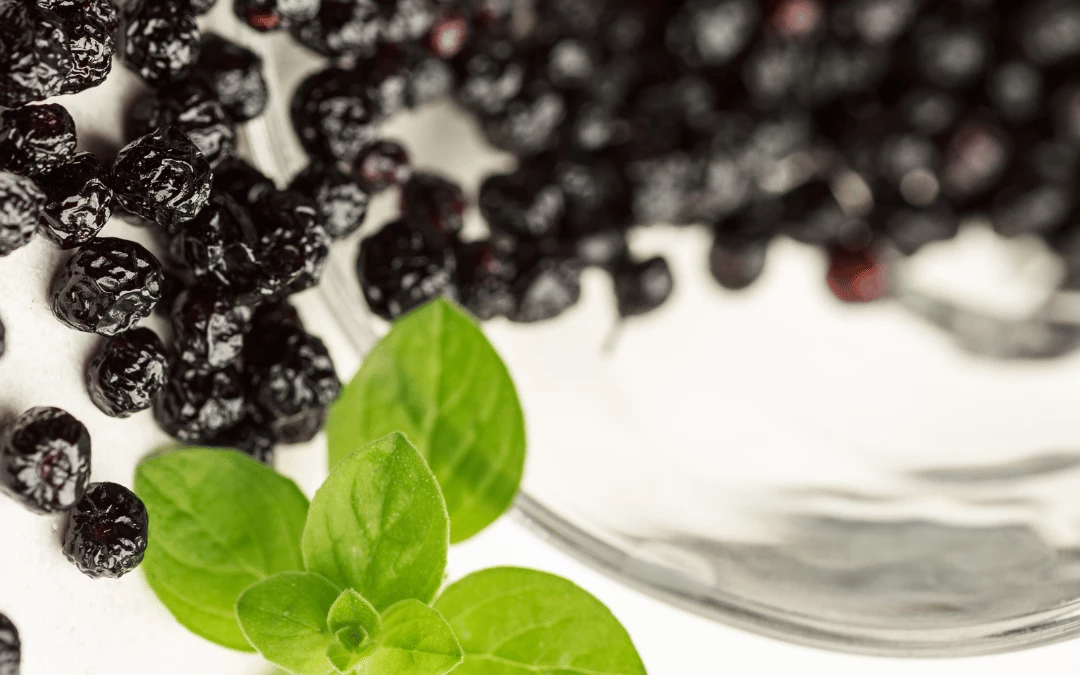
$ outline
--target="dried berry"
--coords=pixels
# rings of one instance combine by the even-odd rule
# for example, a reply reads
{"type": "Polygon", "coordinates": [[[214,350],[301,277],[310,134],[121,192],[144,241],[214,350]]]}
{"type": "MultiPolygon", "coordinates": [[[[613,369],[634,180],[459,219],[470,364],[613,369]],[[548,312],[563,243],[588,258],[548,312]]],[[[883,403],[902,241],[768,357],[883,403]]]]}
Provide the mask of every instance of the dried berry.
{"type": "Polygon", "coordinates": [[[313,19],[318,13],[320,5],[320,0],[234,0],[234,13],[249,26],[261,32],[275,30],[284,26],[313,19]]]}
{"type": "Polygon", "coordinates": [[[452,290],[456,266],[453,254],[442,238],[423,223],[415,224],[403,220],[388,224],[377,233],[367,238],[361,243],[357,271],[363,293],[371,310],[385,319],[393,320],[437,297],[452,290]]]}
{"type": "Polygon", "coordinates": [[[161,2],[157,0],[133,0],[125,5],[125,21],[123,55],[125,65],[137,73],[152,86],[160,86],[181,80],[191,72],[199,56],[200,36],[193,11],[187,2],[161,2]]]}
{"type": "Polygon", "coordinates": [[[91,440],[85,426],[69,414],[57,408],[36,407],[22,414],[4,432],[0,440],[0,489],[32,511],[40,513],[55,513],[71,508],[83,497],[89,480],[91,457],[91,440]]]}
{"type": "Polygon", "coordinates": [[[174,350],[187,369],[194,371],[210,371],[219,370],[236,362],[239,358],[243,349],[245,335],[250,329],[253,310],[250,306],[231,298],[219,295],[208,289],[190,289],[181,293],[175,303],[171,316],[174,338],[174,350]]]}
{"type": "Polygon", "coordinates": [[[107,78],[112,68],[112,58],[115,51],[115,41],[111,32],[99,22],[76,15],[63,15],[63,25],[70,39],[69,46],[72,58],[72,68],[65,81],[61,90],[61,94],[74,94],[99,85],[107,78]]]}
{"type": "Polygon", "coordinates": [[[200,80],[190,79],[172,86],[155,97],[150,97],[140,102],[134,113],[134,135],[142,136],[156,129],[171,125],[183,132],[195,145],[213,168],[236,150],[236,133],[232,119],[216,99],[212,90],[200,80]]]}
{"type": "Polygon", "coordinates": [[[110,0],[36,0],[38,6],[48,10],[57,12],[65,20],[69,19],[80,18],[97,22],[110,34],[116,33],[120,25],[119,13],[115,4],[110,0]]]}
{"type": "Polygon", "coordinates": [[[112,336],[129,330],[140,320],[148,316],[160,298],[163,270],[157,259],[147,250],[135,242],[114,238],[97,238],[79,249],[61,268],[54,279],[52,290],[52,305],[54,313],[62,322],[77,330],[112,336]]]}
{"type": "Polygon", "coordinates": [[[169,249],[174,258],[186,267],[195,279],[208,285],[226,288],[235,295],[258,293],[263,282],[261,266],[259,234],[247,211],[227,194],[214,192],[209,203],[193,221],[187,222],[171,240],[169,249]]]}
{"type": "Polygon", "coordinates": [[[277,442],[288,444],[311,441],[322,427],[330,406],[337,397],[341,386],[328,351],[320,339],[301,331],[287,331],[256,336],[251,338],[274,344],[261,347],[256,351],[264,357],[247,363],[248,399],[255,420],[270,431],[277,442]]]}
{"type": "Polygon", "coordinates": [[[355,173],[362,187],[370,194],[377,194],[391,187],[402,185],[408,181],[411,176],[411,166],[408,154],[400,144],[386,140],[376,142],[365,149],[358,157],[355,163],[355,173]]]}
{"type": "Polygon", "coordinates": [[[378,0],[323,0],[316,15],[310,19],[294,23],[290,27],[293,36],[301,43],[322,55],[332,57],[347,55],[370,55],[375,51],[380,35],[380,28],[377,20],[378,0]]]}
{"type": "Polygon", "coordinates": [[[57,104],[45,104],[20,107],[0,113],[0,168],[24,175],[34,175],[50,170],[69,160],[75,152],[77,140],[74,120],[65,108],[57,104]]]}
{"type": "Polygon", "coordinates": [[[84,152],[76,155],[69,161],[37,177],[36,181],[47,197],[41,228],[43,234],[62,249],[78,248],[95,238],[113,214],[113,193],[110,187],[107,168],[91,153],[84,152]]]}
{"type": "Polygon", "coordinates": [[[244,410],[244,395],[243,378],[239,369],[234,366],[211,372],[201,372],[189,368],[180,360],[170,364],[168,381],[154,405],[154,415],[157,422],[164,431],[182,442],[192,444],[206,444],[233,427],[241,420],[244,410]]]}
{"type": "Polygon", "coordinates": [[[856,250],[837,248],[830,253],[828,272],[826,277],[829,288],[838,299],[846,303],[865,303],[880,299],[888,293],[888,283],[887,274],[884,264],[870,249],[856,250]]]}
{"type": "Polygon", "coordinates": [[[253,52],[214,33],[207,32],[203,35],[199,58],[196,68],[196,76],[208,85],[217,101],[234,122],[248,121],[262,114],[268,102],[268,90],[263,74],[262,59],[253,52]]]}
{"type": "Polygon", "coordinates": [[[155,307],[153,313],[157,316],[168,318],[171,314],[172,309],[178,296],[187,288],[191,287],[192,283],[184,276],[165,268],[163,271],[163,280],[161,286],[161,299],[155,307]]]}
{"type": "Polygon", "coordinates": [[[245,207],[250,208],[259,201],[267,194],[275,190],[275,185],[271,180],[242,159],[234,156],[225,159],[213,170],[213,191],[226,194],[245,207]]]}
{"type": "Polygon", "coordinates": [[[58,15],[39,7],[32,2],[9,2],[0,5],[0,107],[16,107],[59,94],[72,68],[72,58],[67,34],[58,15]]]}
{"type": "Polygon", "coordinates": [[[83,497],[69,513],[63,548],[65,556],[82,572],[92,578],[119,578],[133,570],[142,562],[147,545],[149,521],[145,505],[131,490],[115,483],[101,482],[91,484],[83,497]]]}
{"type": "Polygon", "coordinates": [[[173,229],[180,223],[194,218],[209,200],[212,177],[211,167],[198,148],[181,130],[170,126],[165,126],[133,142],[120,151],[113,168],[113,184],[118,202],[130,212],[153,221],[166,228],[173,229]]]}
{"type": "Polygon", "coordinates": [[[355,74],[338,68],[330,68],[314,74],[302,82],[295,93],[292,101],[291,116],[294,128],[304,148],[313,156],[329,161],[335,161],[354,166],[362,151],[376,139],[384,115],[366,82],[355,74]]]}
{"type": "Polygon", "coordinates": [[[19,675],[21,659],[21,645],[18,630],[9,618],[0,613],[0,675],[19,675]]]}
{"type": "Polygon", "coordinates": [[[561,225],[565,212],[565,196],[559,186],[547,180],[540,171],[525,170],[512,174],[490,176],[480,187],[479,206],[491,229],[516,237],[545,237],[554,235],[561,225]]]}
{"type": "Polygon", "coordinates": [[[430,30],[426,39],[428,47],[435,56],[441,59],[448,60],[458,55],[464,47],[469,38],[469,25],[467,17],[458,13],[447,13],[435,21],[430,30]]]}
{"type": "Polygon", "coordinates": [[[709,259],[710,272],[716,281],[723,287],[730,290],[743,290],[755,282],[763,273],[766,259],[767,243],[761,240],[739,241],[728,241],[720,237],[716,237],[712,246],[709,259]]]}
{"type": "Polygon", "coordinates": [[[315,286],[321,278],[329,252],[330,237],[322,223],[315,205],[293,191],[277,191],[266,195],[254,205],[252,214],[260,235],[260,252],[263,262],[264,295],[297,293],[315,286]]]}
{"type": "Polygon", "coordinates": [[[563,314],[577,303],[581,295],[581,281],[582,263],[576,259],[557,255],[538,255],[534,253],[522,257],[521,267],[512,287],[517,304],[509,316],[510,320],[519,323],[532,323],[551,320],[563,314]]]}
{"type": "Polygon", "coordinates": [[[668,262],[663,257],[654,257],[644,261],[626,260],[615,266],[613,274],[615,292],[619,314],[623,317],[639,316],[656,310],[670,298],[674,288],[674,283],[668,262]]]}
{"type": "Polygon", "coordinates": [[[356,181],[332,164],[315,161],[297,175],[288,188],[312,198],[329,235],[335,239],[343,238],[359,229],[362,225],[366,216],[370,196],[356,181]]]}
{"type": "Polygon", "coordinates": [[[256,421],[250,411],[245,411],[244,415],[237,424],[206,442],[207,446],[236,450],[263,464],[273,465],[275,451],[275,439],[268,429],[261,423],[256,421]]]}
{"type": "Polygon", "coordinates": [[[35,184],[32,180],[4,171],[0,171],[0,257],[6,256],[29,243],[37,229],[46,200],[46,196],[35,184]]]}
{"type": "Polygon", "coordinates": [[[513,293],[512,284],[516,276],[516,266],[513,259],[513,251],[505,238],[466,243],[458,246],[456,252],[460,298],[463,305],[481,321],[509,315],[516,308],[517,302],[513,293]]]}
{"type": "Polygon", "coordinates": [[[151,329],[137,328],[107,339],[89,363],[86,373],[86,382],[91,399],[101,411],[112,417],[125,418],[133,414],[150,408],[164,385],[167,374],[167,366],[165,348],[159,337],[151,329]]]}
{"type": "Polygon", "coordinates": [[[463,190],[458,184],[434,174],[426,172],[418,172],[413,174],[410,180],[403,186],[401,198],[401,208],[406,220],[413,224],[425,225],[442,234],[456,234],[464,227],[464,215],[467,204],[463,190]]]}

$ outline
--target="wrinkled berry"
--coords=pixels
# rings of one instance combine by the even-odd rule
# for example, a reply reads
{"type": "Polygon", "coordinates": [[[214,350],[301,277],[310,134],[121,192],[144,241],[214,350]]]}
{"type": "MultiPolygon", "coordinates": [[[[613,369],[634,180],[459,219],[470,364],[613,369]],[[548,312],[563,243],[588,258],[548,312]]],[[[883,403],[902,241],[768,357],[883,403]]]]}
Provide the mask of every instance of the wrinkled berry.
{"type": "Polygon", "coordinates": [[[467,204],[463,190],[459,185],[440,176],[426,172],[416,172],[402,188],[401,201],[401,208],[406,220],[414,224],[423,224],[442,234],[454,234],[460,232],[464,225],[464,215],[467,204]]]}
{"type": "Polygon", "coordinates": [[[54,313],[62,322],[77,330],[111,336],[127,331],[142,319],[148,316],[160,298],[162,277],[162,266],[149,251],[135,242],[114,238],[96,238],[78,250],[61,268],[54,279],[52,290],[52,305],[54,313]]]}
{"type": "Polygon", "coordinates": [[[166,228],[173,229],[180,223],[194,218],[209,200],[212,177],[211,167],[198,148],[181,130],[170,126],[164,126],[134,141],[120,151],[113,168],[113,185],[119,204],[132,213],[153,221],[166,228]]]}
{"type": "Polygon", "coordinates": [[[39,7],[56,12],[64,19],[81,18],[96,21],[110,34],[116,33],[120,25],[120,16],[116,6],[112,0],[36,0],[39,7]]]}
{"type": "Polygon", "coordinates": [[[304,148],[314,157],[353,165],[363,150],[376,140],[383,114],[366,83],[354,74],[337,68],[332,68],[315,73],[302,82],[293,96],[291,114],[293,126],[304,148]]]}
{"type": "Polygon", "coordinates": [[[411,176],[411,166],[409,157],[406,151],[400,144],[390,141],[378,141],[361,152],[355,163],[355,173],[362,187],[370,194],[377,194],[391,187],[405,184],[411,176]]]}
{"type": "Polygon", "coordinates": [[[74,94],[99,85],[107,78],[112,68],[112,58],[115,51],[115,40],[110,31],[97,21],[79,16],[63,16],[63,24],[70,40],[69,45],[72,58],[72,68],[65,81],[61,90],[61,94],[74,94]]]}
{"type": "Polygon", "coordinates": [[[208,85],[217,101],[234,122],[248,121],[262,114],[266,107],[269,95],[263,73],[262,59],[253,52],[214,33],[203,34],[199,58],[196,68],[196,76],[208,85]]]}
{"type": "Polygon", "coordinates": [[[194,278],[208,285],[227,288],[235,295],[258,293],[263,282],[261,264],[259,234],[247,211],[231,197],[223,193],[213,192],[207,206],[192,220],[184,224],[171,241],[169,249],[173,257],[189,270],[194,278]]]}
{"type": "Polygon", "coordinates": [[[195,145],[212,168],[236,150],[236,133],[233,122],[208,86],[201,81],[192,79],[169,87],[155,97],[144,99],[137,107],[134,113],[134,135],[141,136],[163,127],[171,125],[183,132],[195,145]]]}
{"type": "Polygon", "coordinates": [[[244,395],[243,378],[239,369],[234,366],[211,372],[201,372],[189,368],[180,360],[170,364],[168,381],[154,405],[154,415],[157,422],[164,431],[182,442],[192,444],[205,444],[234,426],[241,420],[244,410],[244,395]]]}
{"type": "Polygon", "coordinates": [[[16,107],[59,94],[72,68],[72,61],[68,36],[58,15],[40,8],[33,3],[20,1],[0,4],[0,107],[16,107]]]}
{"type": "Polygon", "coordinates": [[[386,225],[377,233],[367,238],[361,243],[357,271],[363,293],[371,310],[384,319],[393,320],[452,290],[456,265],[453,254],[439,235],[434,232],[424,223],[416,224],[401,220],[386,225]]]}
{"type": "Polygon", "coordinates": [[[520,323],[532,323],[551,320],[563,314],[579,301],[581,294],[581,280],[582,264],[576,259],[557,256],[540,256],[533,259],[523,266],[513,284],[513,291],[518,304],[509,315],[509,320],[520,323]]]}
{"type": "Polygon", "coordinates": [[[356,55],[369,55],[373,53],[379,40],[380,27],[376,20],[379,0],[322,0],[317,14],[310,19],[292,24],[290,29],[294,37],[302,44],[324,56],[333,57],[349,54],[356,55]]]}
{"type": "Polygon", "coordinates": [[[484,321],[509,314],[514,311],[517,304],[511,285],[516,277],[516,266],[513,260],[513,252],[505,238],[466,243],[457,247],[456,252],[460,298],[463,306],[479,319],[484,321]]]}
{"type": "Polygon", "coordinates": [[[538,171],[523,170],[512,174],[491,176],[485,180],[480,189],[479,206],[491,229],[517,237],[548,237],[557,233],[565,214],[565,196],[559,186],[548,180],[538,171]]]}
{"type": "Polygon", "coordinates": [[[208,446],[219,448],[236,450],[263,464],[272,465],[274,460],[275,450],[275,440],[272,434],[262,423],[255,420],[250,411],[245,411],[240,421],[235,425],[206,442],[208,446]]]}
{"type": "Polygon", "coordinates": [[[264,175],[241,158],[233,156],[225,159],[213,170],[213,190],[228,195],[245,207],[250,208],[264,196],[275,190],[274,182],[264,175]]]}
{"type": "Polygon", "coordinates": [[[359,183],[332,164],[315,161],[298,174],[288,188],[312,198],[329,235],[336,240],[345,237],[361,228],[365,218],[370,198],[369,193],[361,187],[359,183]]]}
{"type": "Polygon", "coordinates": [[[329,252],[330,237],[320,219],[318,210],[313,203],[292,191],[277,191],[266,195],[254,205],[252,214],[260,235],[260,250],[264,265],[262,270],[265,283],[261,289],[264,295],[294,294],[315,286],[321,278],[329,252]]]}
{"type": "Polygon", "coordinates": [[[38,176],[36,181],[48,199],[44,210],[41,229],[43,234],[62,249],[78,248],[95,238],[113,214],[113,193],[108,184],[109,180],[107,168],[91,153],[79,153],[68,162],[38,176]]]}
{"type": "Polygon", "coordinates": [[[175,303],[171,316],[171,320],[174,336],[174,350],[188,370],[219,370],[237,361],[243,349],[245,335],[250,329],[253,310],[250,306],[231,298],[218,295],[208,289],[190,289],[181,293],[175,303]]]}
{"type": "Polygon", "coordinates": [[[644,261],[636,261],[626,260],[616,266],[612,273],[618,310],[621,317],[638,316],[649,313],[657,309],[667,301],[674,289],[674,283],[668,262],[663,257],[654,257],[644,261]]]}
{"type": "Polygon", "coordinates": [[[0,171],[0,257],[6,256],[29,243],[37,230],[42,211],[46,203],[46,196],[32,180],[4,171],[0,171]]]}
{"type": "Polygon", "coordinates": [[[32,511],[40,513],[53,513],[63,511],[75,505],[85,493],[89,479],[91,459],[91,440],[85,426],[69,414],[57,408],[37,407],[22,414],[4,432],[0,440],[0,489],[32,511]]]}
{"type": "Polygon", "coordinates": [[[17,628],[9,618],[0,613],[0,675],[19,675],[21,659],[21,643],[17,628]]]}
{"type": "Polygon", "coordinates": [[[249,26],[261,32],[265,32],[277,29],[284,25],[311,20],[317,15],[320,5],[320,0],[234,0],[234,13],[249,26]]]}
{"type": "Polygon", "coordinates": [[[131,0],[125,7],[125,22],[123,45],[124,64],[137,73],[152,86],[160,86],[181,80],[191,72],[199,55],[199,30],[193,13],[187,2],[161,2],[157,0],[131,0]]]}
{"type": "Polygon", "coordinates": [[[21,107],[0,113],[0,168],[27,176],[45,172],[69,160],[74,154],[77,140],[74,120],[65,108],[57,104],[44,104],[21,107]]]}
{"type": "Polygon", "coordinates": [[[83,497],[69,513],[63,548],[65,556],[82,572],[92,578],[119,578],[133,570],[142,562],[147,545],[149,524],[145,504],[130,490],[116,483],[102,482],[91,484],[83,497]]]}
{"type": "Polygon", "coordinates": [[[167,365],[165,348],[161,340],[151,329],[137,328],[107,339],[89,363],[86,373],[87,386],[91,399],[101,411],[112,417],[125,418],[135,413],[150,408],[164,385],[167,374],[167,365]]]}

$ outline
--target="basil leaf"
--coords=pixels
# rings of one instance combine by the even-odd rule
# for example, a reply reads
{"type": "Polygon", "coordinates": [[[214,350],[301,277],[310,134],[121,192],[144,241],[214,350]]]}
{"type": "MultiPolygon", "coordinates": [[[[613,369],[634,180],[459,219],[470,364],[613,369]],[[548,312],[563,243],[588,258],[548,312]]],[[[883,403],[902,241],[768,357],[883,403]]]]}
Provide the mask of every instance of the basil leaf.
{"type": "Polygon", "coordinates": [[[431,602],[442,583],[449,545],[449,520],[439,487],[432,472],[416,449],[400,434],[392,434],[365,447],[339,463],[313,499],[302,540],[303,557],[308,570],[322,575],[345,588],[354,588],[380,612],[400,600],[410,599],[431,602]]]}
{"type": "Polygon", "coordinates": [[[462,662],[463,651],[452,629],[438,612],[429,606],[414,600],[406,600],[391,606],[382,616],[383,627],[369,652],[365,652],[356,665],[355,675],[442,675],[451,671],[462,662]]]}
{"type": "Polygon", "coordinates": [[[465,652],[464,663],[454,671],[455,675],[525,675],[532,672],[552,675],[643,675],[646,671],[625,629],[601,602],[568,580],[546,573],[517,568],[493,568],[469,575],[446,589],[435,605],[455,631],[465,652]]]}
{"type": "Polygon", "coordinates": [[[381,619],[377,610],[365,599],[353,589],[346,589],[337,599],[328,613],[327,622],[330,631],[337,635],[342,645],[355,651],[361,647],[365,638],[377,634],[381,629],[381,619]],[[355,639],[348,635],[349,630],[354,630],[359,639],[355,639]]]}
{"type": "Polygon", "coordinates": [[[152,589],[179,622],[194,633],[223,646],[246,651],[252,650],[237,624],[234,609],[238,597],[246,587],[278,572],[303,569],[300,541],[308,509],[308,500],[293,482],[240,453],[220,450],[188,449],[149,458],[136,469],[135,490],[147,507],[152,529],[142,568],[152,589]]]}
{"type": "Polygon", "coordinates": [[[353,381],[347,386],[329,416],[327,431],[331,466],[364,445],[393,432],[402,431],[424,455],[441,484],[452,522],[451,540],[456,543],[477,534],[503,514],[513,501],[522,479],[526,441],[523,415],[516,390],[504,364],[474,321],[446,300],[437,300],[397,321],[390,332],[372,349],[353,381]]]}
{"type": "Polygon", "coordinates": [[[297,675],[327,675],[335,670],[327,658],[327,650],[333,639],[327,624],[327,615],[340,593],[339,589],[329,581],[317,575],[303,572],[283,572],[256,583],[242,593],[236,604],[236,616],[245,636],[266,660],[297,675]]]}

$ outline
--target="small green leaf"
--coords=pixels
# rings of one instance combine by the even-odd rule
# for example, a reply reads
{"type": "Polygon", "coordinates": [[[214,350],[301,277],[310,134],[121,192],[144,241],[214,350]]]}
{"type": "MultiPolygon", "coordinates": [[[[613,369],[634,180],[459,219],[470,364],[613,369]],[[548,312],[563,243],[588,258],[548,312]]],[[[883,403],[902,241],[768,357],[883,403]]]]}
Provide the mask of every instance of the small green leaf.
{"type": "Polygon", "coordinates": [[[435,609],[415,600],[406,600],[391,606],[382,616],[383,629],[356,665],[355,675],[442,675],[451,671],[462,662],[463,653],[460,645],[451,628],[435,609]]]}
{"type": "Polygon", "coordinates": [[[400,434],[392,434],[365,447],[338,464],[314,497],[302,540],[303,557],[308,570],[322,575],[343,587],[355,589],[380,612],[401,600],[416,599],[426,603],[433,599],[442,582],[449,545],[449,521],[445,504],[434,476],[416,449],[400,434]]]}
{"type": "Polygon", "coordinates": [[[152,589],[179,622],[191,631],[222,646],[251,652],[251,647],[237,624],[234,608],[242,591],[252,584],[279,572],[303,569],[300,541],[308,510],[308,500],[293,482],[240,453],[220,450],[188,449],[151,457],[138,466],[134,489],[147,506],[152,530],[142,568],[152,589]]]}
{"type": "Polygon", "coordinates": [[[327,430],[331,466],[364,445],[393,432],[402,431],[424,455],[441,484],[452,522],[452,542],[460,542],[478,533],[507,511],[521,484],[526,444],[524,419],[516,391],[506,367],[477,325],[459,309],[445,300],[437,300],[397,321],[390,332],[372,349],[354,380],[346,387],[330,414],[327,430]]]}
{"type": "Polygon", "coordinates": [[[381,619],[377,610],[362,596],[356,591],[350,588],[342,592],[336,600],[328,613],[327,621],[330,631],[336,634],[343,630],[359,627],[363,629],[365,635],[373,635],[378,633],[381,628],[381,619]]]}
{"type": "Polygon", "coordinates": [[[646,671],[625,629],[601,602],[568,580],[546,573],[517,568],[493,568],[469,575],[446,589],[435,605],[454,629],[465,652],[465,659],[454,675],[644,675],[646,671]]]}
{"type": "Polygon", "coordinates": [[[327,616],[340,591],[333,583],[317,575],[303,572],[286,572],[272,576],[253,585],[242,593],[236,604],[236,616],[245,636],[266,660],[296,675],[327,675],[335,670],[327,658],[327,649],[334,639],[327,625],[327,616]]]}

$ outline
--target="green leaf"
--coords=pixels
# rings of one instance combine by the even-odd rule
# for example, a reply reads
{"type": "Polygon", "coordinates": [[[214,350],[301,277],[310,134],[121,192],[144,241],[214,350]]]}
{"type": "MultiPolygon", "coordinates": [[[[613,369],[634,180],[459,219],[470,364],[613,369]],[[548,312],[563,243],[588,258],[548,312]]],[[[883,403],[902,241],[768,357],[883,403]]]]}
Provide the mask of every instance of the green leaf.
{"type": "Polygon", "coordinates": [[[146,505],[151,523],[151,535],[142,568],[152,589],[179,622],[191,631],[222,646],[251,652],[251,648],[237,624],[234,610],[238,596],[251,584],[283,571],[304,569],[300,541],[308,511],[308,500],[293,482],[238,452],[192,448],[149,458],[137,468],[134,490],[146,505]]]}
{"type": "Polygon", "coordinates": [[[434,476],[416,449],[400,434],[392,434],[365,447],[339,463],[314,497],[302,540],[303,557],[308,570],[322,575],[343,587],[355,589],[379,611],[408,598],[430,603],[442,583],[449,545],[449,521],[444,501],[434,476]]]}
{"type": "Polygon", "coordinates": [[[625,629],[601,602],[568,580],[546,573],[517,568],[493,568],[472,574],[447,588],[435,604],[454,630],[465,652],[465,659],[454,675],[644,675],[645,669],[625,629]]]}
{"type": "MultiPolygon", "coordinates": [[[[366,599],[353,589],[349,588],[342,592],[336,600],[328,613],[327,622],[330,631],[336,634],[358,627],[364,630],[364,636],[377,634],[381,629],[381,619],[377,610],[366,599]]],[[[349,646],[346,642],[354,643],[353,647],[360,647],[360,642],[351,640],[343,641],[344,646],[349,646]]]]}
{"type": "Polygon", "coordinates": [[[319,575],[303,572],[283,572],[256,583],[242,593],[236,604],[236,616],[245,636],[266,660],[298,675],[327,675],[335,670],[327,658],[327,650],[334,640],[327,623],[327,615],[341,591],[332,583],[319,575]]]}
{"type": "Polygon", "coordinates": [[[506,367],[477,325],[457,307],[445,300],[437,300],[397,321],[390,332],[372,349],[354,380],[347,386],[331,412],[327,426],[331,467],[364,445],[393,432],[402,431],[424,455],[441,484],[452,521],[452,542],[460,542],[478,533],[507,511],[517,492],[522,478],[526,444],[524,420],[517,393],[506,367]]]}
{"type": "Polygon", "coordinates": [[[356,665],[355,675],[442,675],[451,671],[462,662],[463,654],[461,647],[450,626],[436,610],[416,600],[406,600],[391,606],[382,616],[383,627],[369,651],[365,653],[356,665]]]}

